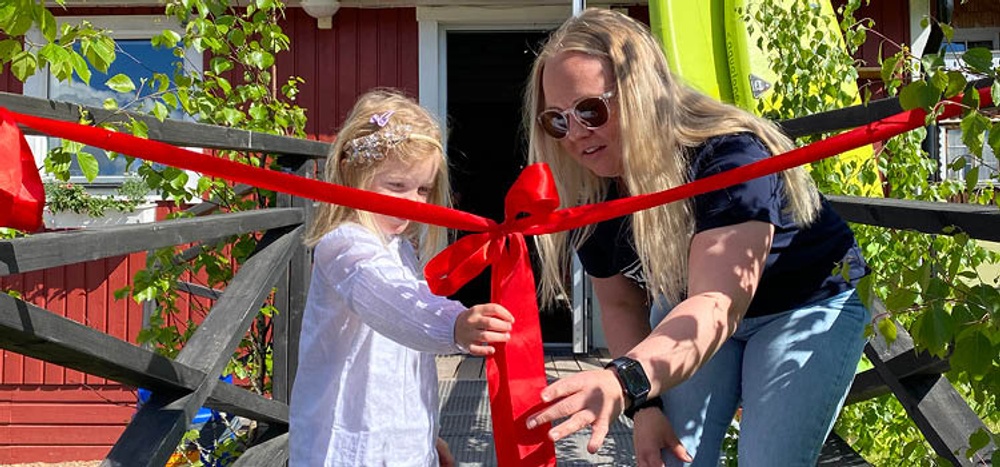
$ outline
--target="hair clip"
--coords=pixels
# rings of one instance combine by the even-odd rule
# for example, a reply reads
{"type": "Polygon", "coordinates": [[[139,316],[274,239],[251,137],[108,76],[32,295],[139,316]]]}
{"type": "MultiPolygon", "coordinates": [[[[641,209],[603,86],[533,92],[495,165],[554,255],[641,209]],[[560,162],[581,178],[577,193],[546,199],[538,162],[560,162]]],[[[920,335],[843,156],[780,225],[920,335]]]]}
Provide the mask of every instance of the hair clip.
{"type": "Polygon", "coordinates": [[[393,111],[389,111],[381,115],[376,114],[372,118],[372,123],[379,125],[380,129],[370,134],[352,139],[345,144],[346,162],[353,164],[368,164],[382,160],[390,149],[409,139],[412,129],[410,125],[400,125],[389,127],[378,124],[381,122],[387,122],[393,111]],[[376,117],[380,117],[379,123],[375,121],[376,117]]]}
{"type": "Polygon", "coordinates": [[[369,122],[374,124],[381,128],[387,125],[390,117],[394,114],[395,110],[389,110],[381,114],[376,113],[371,116],[369,122]]]}

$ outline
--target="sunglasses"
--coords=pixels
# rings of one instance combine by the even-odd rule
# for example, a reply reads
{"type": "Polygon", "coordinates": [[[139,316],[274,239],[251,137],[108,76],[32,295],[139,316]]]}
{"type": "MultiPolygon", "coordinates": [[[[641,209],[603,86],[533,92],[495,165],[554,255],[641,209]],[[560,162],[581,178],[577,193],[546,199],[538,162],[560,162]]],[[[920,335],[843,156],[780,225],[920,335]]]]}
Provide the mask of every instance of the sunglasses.
{"type": "Polygon", "coordinates": [[[610,107],[609,100],[615,95],[614,91],[609,91],[599,96],[580,98],[568,109],[560,111],[553,109],[545,110],[537,116],[537,121],[545,132],[554,139],[562,139],[569,133],[569,113],[580,124],[586,128],[592,130],[599,128],[607,123],[610,117],[610,107]]]}

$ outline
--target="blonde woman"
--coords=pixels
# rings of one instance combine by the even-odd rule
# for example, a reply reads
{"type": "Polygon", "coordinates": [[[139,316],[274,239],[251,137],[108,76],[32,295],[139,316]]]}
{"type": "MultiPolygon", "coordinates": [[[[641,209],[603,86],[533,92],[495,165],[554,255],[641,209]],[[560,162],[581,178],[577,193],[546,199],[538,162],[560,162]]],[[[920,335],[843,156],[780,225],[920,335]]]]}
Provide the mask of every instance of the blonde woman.
{"type": "MultiPolygon", "coordinates": [[[[421,265],[443,246],[446,236],[442,228],[413,223],[403,219],[326,204],[319,206],[306,235],[306,243],[314,248],[314,267],[301,330],[298,367],[290,404],[290,466],[360,467],[389,465],[423,467],[454,466],[454,462],[446,443],[437,436],[439,402],[435,354],[467,352],[476,355],[491,355],[495,350],[490,344],[508,341],[513,316],[495,303],[466,308],[457,302],[433,295],[421,275],[421,265]]],[[[359,98],[332,146],[326,167],[326,181],[417,202],[448,206],[447,162],[440,141],[440,130],[431,116],[411,99],[391,90],[372,90],[359,98]]]]}
{"type": "MultiPolygon", "coordinates": [[[[606,222],[569,234],[538,239],[543,262],[542,288],[545,298],[556,295],[572,247],[591,277],[602,312],[604,332],[614,360],[606,369],[580,373],[551,384],[541,396],[554,404],[527,419],[529,427],[568,416],[549,433],[555,441],[590,425],[594,429],[587,449],[597,452],[612,420],[623,412],[634,419],[634,444],[639,465],[718,465],[722,440],[738,408],[742,407],[739,458],[740,466],[813,466],[844,400],[863,347],[863,329],[868,316],[853,287],[868,271],[852,233],[820,195],[800,168],[606,222]]],[[[700,94],[671,77],[661,47],[645,26],[615,11],[591,9],[565,22],[548,40],[535,61],[526,96],[526,123],[530,141],[530,160],[550,164],[565,206],[661,191],[786,151],[793,145],[768,122],[700,94]]]]}

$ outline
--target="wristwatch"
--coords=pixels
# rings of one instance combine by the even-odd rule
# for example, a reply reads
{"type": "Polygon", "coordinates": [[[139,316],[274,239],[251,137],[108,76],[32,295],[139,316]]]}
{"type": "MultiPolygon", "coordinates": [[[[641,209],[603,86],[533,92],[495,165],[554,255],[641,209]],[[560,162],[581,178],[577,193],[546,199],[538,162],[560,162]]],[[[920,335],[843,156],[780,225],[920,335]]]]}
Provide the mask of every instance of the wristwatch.
{"type": "Polygon", "coordinates": [[[650,382],[639,362],[631,358],[622,356],[615,359],[608,363],[604,368],[613,368],[621,386],[627,402],[625,412],[630,419],[636,410],[646,407],[645,403],[650,390],[650,382]]]}

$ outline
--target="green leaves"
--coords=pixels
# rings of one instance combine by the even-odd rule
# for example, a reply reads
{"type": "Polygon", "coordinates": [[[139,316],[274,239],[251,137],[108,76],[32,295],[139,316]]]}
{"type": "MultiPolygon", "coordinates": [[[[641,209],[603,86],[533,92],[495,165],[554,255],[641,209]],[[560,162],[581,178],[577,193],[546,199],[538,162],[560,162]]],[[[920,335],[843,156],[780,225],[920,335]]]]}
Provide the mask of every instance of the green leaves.
{"type": "Polygon", "coordinates": [[[38,65],[37,58],[32,54],[26,51],[21,51],[14,54],[14,56],[9,61],[11,71],[18,80],[23,82],[30,76],[34,74],[38,65]]]}
{"type": "Polygon", "coordinates": [[[955,323],[951,316],[940,303],[936,303],[916,318],[911,330],[915,343],[933,355],[943,358],[947,352],[947,347],[955,333],[955,323]]]}
{"type": "Polygon", "coordinates": [[[81,171],[89,183],[95,179],[99,172],[99,165],[97,160],[92,153],[80,151],[76,153],[76,158],[81,171]]]}
{"type": "Polygon", "coordinates": [[[991,128],[991,121],[981,114],[977,112],[970,114],[962,119],[960,126],[962,133],[962,141],[973,154],[981,158],[984,144],[984,133],[991,128]]]}
{"type": "Polygon", "coordinates": [[[918,108],[929,110],[940,100],[941,90],[922,81],[918,81],[904,87],[899,94],[899,101],[904,110],[908,110],[918,108]]]}
{"type": "Polygon", "coordinates": [[[971,328],[971,332],[966,332],[955,344],[955,349],[951,357],[951,362],[954,367],[966,372],[972,380],[981,381],[993,368],[993,363],[997,353],[989,339],[979,329],[971,328]]]}
{"type": "Polygon", "coordinates": [[[104,85],[120,93],[128,93],[134,91],[136,87],[131,78],[124,74],[117,74],[106,81],[104,85]]]}
{"type": "Polygon", "coordinates": [[[896,324],[891,319],[885,318],[877,319],[877,326],[879,334],[883,337],[888,344],[892,343],[897,339],[898,331],[896,324]]]}
{"type": "Polygon", "coordinates": [[[972,71],[979,73],[987,74],[991,72],[993,67],[992,62],[992,53],[988,49],[980,47],[970,49],[962,54],[962,60],[972,68],[972,71]]]}
{"type": "MultiPolygon", "coordinates": [[[[951,356],[948,377],[990,427],[1000,423],[1000,360],[1000,293],[994,280],[999,254],[983,248],[956,228],[935,236],[869,226],[851,225],[873,271],[857,288],[866,305],[881,297],[888,311],[875,317],[871,326],[889,341],[896,337],[895,322],[910,333],[916,346],[939,356],[951,356]]],[[[830,194],[859,194],[849,183],[860,178],[876,182],[886,197],[941,202],[962,200],[994,206],[997,200],[993,186],[999,180],[981,164],[985,145],[1000,155],[1000,128],[979,111],[980,94],[969,86],[970,76],[997,78],[990,51],[974,48],[961,55],[958,69],[945,69],[945,56],[937,53],[915,58],[907,47],[898,48],[889,41],[880,41],[880,74],[889,95],[898,95],[903,109],[927,109],[930,124],[945,107],[940,100],[959,97],[964,112],[954,126],[962,130],[961,141],[969,148],[968,155],[959,153],[939,162],[927,154],[923,146],[928,130],[919,129],[887,141],[882,149],[858,167],[822,162],[813,164],[811,174],[822,192],[830,194]],[[948,171],[962,173],[963,177],[939,180],[948,171]]],[[[774,88],[777,105],[766,115],[773,119],[786,119],[851,105],[836,84],[856,78],[851,58],[830,47],[821,64],[813,61],[819,49],[809,28],[817,20],[806,0],[789,0],[785,2],[755,2],[762,6],[750,12],[768,33],[759,39],[779,77],[774,88]]],[[[936,456],[895,399],[887,397],[844,408],[836,430],[875,465],[937,465],[936,456]]],[[[840,25],[855,29],[845,31],[845,44],[857,47],[871,21],[856,22],[851,15],[861,0],[847,1],[840,25]]],[[[1000,80],[995,80],[989,92],[995,102],[1000,102],[1000,80]]],[[[955,32],[949,25],[938,24],[948,41],[955,32]]],[[[982,446],[985,438],[979,433],[969,442],[972,447],[982,446]]],[[[808,138],[797,143],[804,144],[816,139],[808,138]]]]}

